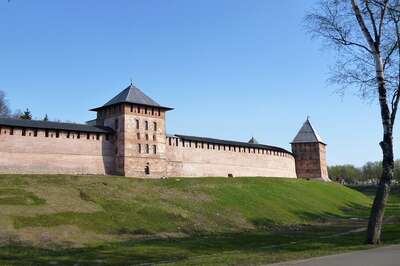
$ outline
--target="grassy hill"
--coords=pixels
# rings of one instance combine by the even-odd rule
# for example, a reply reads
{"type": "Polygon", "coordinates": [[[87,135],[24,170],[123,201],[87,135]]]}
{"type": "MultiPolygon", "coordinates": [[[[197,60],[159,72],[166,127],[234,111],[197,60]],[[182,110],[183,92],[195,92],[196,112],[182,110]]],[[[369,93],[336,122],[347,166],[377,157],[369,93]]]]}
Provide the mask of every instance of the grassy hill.
{"type": "MultiPolygon", "coordinates": [[[[116,265],[126,262],[159,262],[171,260],[184,261],[195,251],[201,254],[217,253],[224,247],[229,246],[228,250],[247,245],[272,245],[291,240],[300,230],[304,239],[313,238],[317,235],[333,234],[350,219],[356,217],[364,217],[371,202],[370,198],[359,192],[337,184],[308,181],[273,178],[238,178],[234,179],[220,178],[154,180],[131,179],[118,177],[74,176],[36,176],[2,175],[0,179],[0,257],[6,258],[11,254],[22,256],[4,260],[7,264],[36,256],[38,264],[45,264],[44,254],[52,260],[57,257],[56,261],[63,258],[62,264],[74,264],[74,256],[64,254],[76,254],[78,249],[81,257],[90,256],[79,265],[94,263],[89,258],[93,252],[99,256],[96,252],[119,255],[111,260],[116,265]],[[128,257],[119,254],[129,250],[128,257]],[[329,228],[320,225],[332,225],[329,228]],[[214,250],[212,243],[218,248],[214,250]]],[[[264,257],[259,262],[270,261],[264,257]]],[[[241,260],[232,258],[236,262],[241,260]]]]}

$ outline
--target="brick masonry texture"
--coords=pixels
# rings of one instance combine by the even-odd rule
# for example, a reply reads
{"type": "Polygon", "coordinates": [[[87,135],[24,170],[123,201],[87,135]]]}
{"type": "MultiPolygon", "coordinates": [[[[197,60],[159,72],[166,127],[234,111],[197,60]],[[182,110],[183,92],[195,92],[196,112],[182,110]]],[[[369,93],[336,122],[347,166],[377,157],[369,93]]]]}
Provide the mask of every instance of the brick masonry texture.
{"type": "Polygon", "coordinates": [[[207,145],[205,142],[204,148],[200,145],[196,148],[194,143],[186,143],[184,148],[181,140],[175,138],[167,148],[167,153],[168,163],[167,176],[174,176],[196,177],[201,176],[218,176],[227,177],[228,175],[239,176],[257,176],[280,177],[296,178],[295,163],[294,157],[288,153],[268,152],[266,149],[263,154],[261,149],[250,149],[250,152],[242,147],[240,152],[238,148],[229,150],[228,146],[207,145]],[[178,145],[176,145],[176,140],[178,140],[178,145]]]}
{"type": "Polygon", "coordinates": [[[35,138],[33,130],[26,130],[26,136],[22,136],[22,129],[13,129],[13,135],[10,135],[10,129],[2,127],[0,137],[0,173],[37,173],[60,174],[100,174],[98,175],[112,174],[114,167],[114,144],[110,141],[105,140],[105,136],[100,136],[98,141],[96,134],[91,134],[89,141],[86,134],[77,139],[77,134],[71,134],[67,139],[67,134],[63,132],[56,139],[56,132],[50,131],[48,137],[45,137],[45,131],[39,130],[35,138]]]}
{"type": "Polygon", "coordinates": [[[13,128],[0,125],[0,173],[76,174],[101,175],[118,175],[132,177],[154,178],[169,177],[200,177],[215,176],[219,177],[260,176],[295,178],[299,177],[329,180],[326,162],[326,145],[321,143],[301,143],[292,145],[293,154],[283,150],[278,151],[268,147],[259,145],[250,146],[226,145],[197,141],[190,141],[184,140],[177,136],[170,136],[166,134],[166,113],[170,109],[159,106],[148,106],[132,103],[122,103],[96,108],[97,114],[96,125],[108,127],[113,130],[114,134],[77,132],[68,131],[36,130],[28,128],[13,128]]]}

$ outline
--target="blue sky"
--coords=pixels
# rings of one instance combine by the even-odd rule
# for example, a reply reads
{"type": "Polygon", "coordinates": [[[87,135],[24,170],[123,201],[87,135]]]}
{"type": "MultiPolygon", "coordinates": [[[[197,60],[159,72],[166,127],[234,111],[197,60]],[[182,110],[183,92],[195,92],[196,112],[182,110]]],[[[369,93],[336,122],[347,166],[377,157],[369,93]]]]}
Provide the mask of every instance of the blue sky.
{"type": "Polygon", "coordinates": [[[11,0],[0,0],[0,89],[6,92],[13,109],[31,109],[35,117],[40,118],[47,113],[50,118],[80,122],[91,119],[95,116],[87,109],[100,106],[129,85],[131,77],[138,87],[161,104],[176,108],[168,114],[167,132],[246,141],[253,135],[262,143],[290,148],[291,141],[308,115],[316,128],[328,144],[328,164],[350,163],[360,165],[367,161],[381,159],[379,145],[381,130],[377,102],[366,103],[357,98],[351,89],[343,98],[334,93],[335,87],[327,86],[329,67],[334,61],[334,53],[306,34],[303,24],[304,14],[315,4],[315,0],[282,0],[278,1],[258,0],[64,0],[11,0]]]}

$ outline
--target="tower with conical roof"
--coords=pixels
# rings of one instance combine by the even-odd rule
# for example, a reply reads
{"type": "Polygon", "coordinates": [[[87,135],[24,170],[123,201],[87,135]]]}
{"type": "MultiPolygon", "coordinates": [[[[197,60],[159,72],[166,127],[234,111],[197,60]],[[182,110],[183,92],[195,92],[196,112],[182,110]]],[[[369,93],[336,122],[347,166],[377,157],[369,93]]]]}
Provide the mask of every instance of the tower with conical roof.
{"type": "Polygon", "coordinates": [[[314,128],[308,118],[307,118],[302,127],[292,142],[292,151],[295,158],[297,176],[300,178],[321,179],[325,181],[330,181],[327,168],[326,153],[326,144],[314,128]]]}
{"type": "Polygon", "coordinates": [[[166,176],[167,163],[166,156],[166,128],[165,124],[166,112],[173,109],[161,105],[146,95],[132,84],[101,107],[95,108],[91,110],[97,112],[96,124],[99,126],[106,126],[112,128],[115,132],[114,136],[115,148],[115,174],[126,176],[143,177],[161,177],[166,176]]]}

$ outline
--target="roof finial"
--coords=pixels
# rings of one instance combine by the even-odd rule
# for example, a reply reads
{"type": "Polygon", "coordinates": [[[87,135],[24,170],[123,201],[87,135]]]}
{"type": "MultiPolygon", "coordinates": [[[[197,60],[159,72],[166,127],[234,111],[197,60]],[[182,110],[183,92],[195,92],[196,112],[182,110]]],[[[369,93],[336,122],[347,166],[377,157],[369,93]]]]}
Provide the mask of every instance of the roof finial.
{"type": "Polygon", "coordinates": [[[133,86],[133,80],[131,76],[130,81],[130,85],[133,86]]]}
{"type": "Polygon", "coordinates": [[[310,115],[307,116],[307,121],[311,120],[310,119],[310,115]]]}

